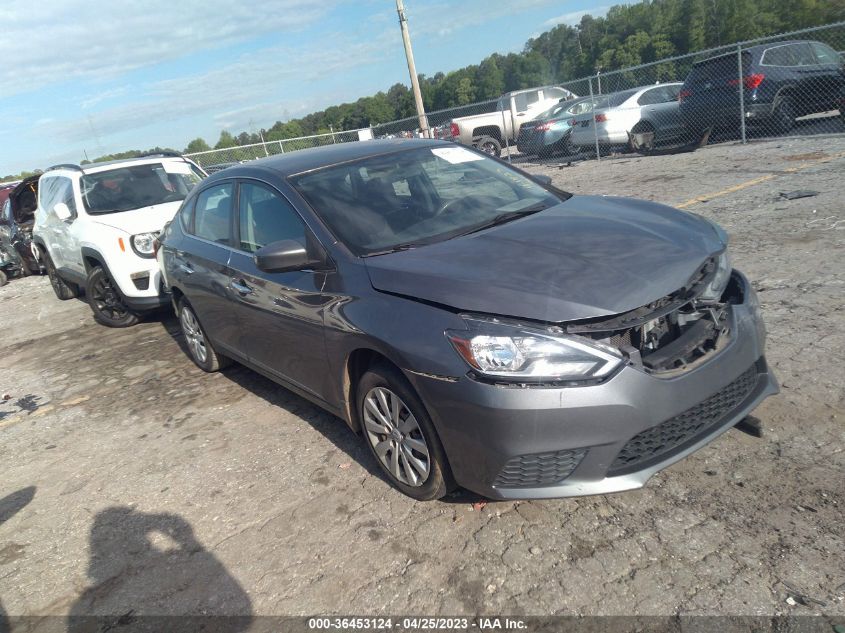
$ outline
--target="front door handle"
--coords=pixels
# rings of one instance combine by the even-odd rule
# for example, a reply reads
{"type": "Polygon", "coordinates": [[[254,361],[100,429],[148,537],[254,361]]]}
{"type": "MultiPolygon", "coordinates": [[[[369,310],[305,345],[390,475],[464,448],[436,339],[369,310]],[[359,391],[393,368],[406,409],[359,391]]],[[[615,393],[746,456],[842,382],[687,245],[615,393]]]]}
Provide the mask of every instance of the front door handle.
{"type": "Polygon", "coordinates": [[[188,264],[184,263],[180,263],[179,266],[180,271],[188,275],[190,275],[194,273],[195,272],[193,268],[188,264]]]}
{"type": "Polygon", "coordinates": [[[234,290],[243,296],[250,294],[254,292],[254,290],[242,280],[232,279],[230,283],[230,288],[234,290]]]}

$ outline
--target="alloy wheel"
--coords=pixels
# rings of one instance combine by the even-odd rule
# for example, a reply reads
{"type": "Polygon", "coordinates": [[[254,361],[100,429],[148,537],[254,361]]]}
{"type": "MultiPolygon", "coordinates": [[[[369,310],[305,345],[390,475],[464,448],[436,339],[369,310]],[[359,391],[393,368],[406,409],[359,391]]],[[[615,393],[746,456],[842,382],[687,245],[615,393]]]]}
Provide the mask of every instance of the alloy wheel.
{"type": "Polygon", "coordinates": [[[184,306],[180,315],[180,321],[189,349],[196,360],[201,363],[205,363],[208,357],[208,353],[203,333],[196,318],[191,310],[184,306]]]}
{"type": "Polygon", "coordinates": [[[105,317],[113,321],[119,321],[126,318],[129,312],[111,281],[104,273],[91,285],[91,301],[95,308],[99,312],[105,317]]]}
{"type": "Polygon", "coordinates": [[[431,468],[431,459],[428,444],[415,417],[406,404],[397,394],[385,387],[375,387],[369,391],[364,399],[363,420],[366,434],[378,458],[386,469],[401,483],[415,487],[422,486],[428,478],[431,468]]]}

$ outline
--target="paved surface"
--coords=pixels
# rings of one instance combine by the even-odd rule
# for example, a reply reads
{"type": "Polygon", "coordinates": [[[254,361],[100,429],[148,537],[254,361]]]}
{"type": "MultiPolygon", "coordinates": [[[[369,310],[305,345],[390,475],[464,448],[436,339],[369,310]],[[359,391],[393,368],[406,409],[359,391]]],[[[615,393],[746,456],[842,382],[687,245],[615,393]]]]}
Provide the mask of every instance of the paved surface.
{"type": "Polygon", "coordinates": [[[563,168],[526,166],[574,192],[632,195],[681,205],[720,222],[731,234],[735,264],[756,281],[770,330],[769,359],[783,384],[782,394],[765,402],[756,412],[766,431],[762,440],[732,430],[698,453],[654,477],[645,489],[613,496],[565,500],[477,504],[477,497],[461,492],[443,502],[416,503],[391,489],[379,476],[363,444],[343,423],[249,370],[237,367],[209,377],[196,369],[181,351],[177,322],[165,315],[124,331],[97,326],[83,301],[57,302],[45,278],[18,279],[0,290],[0,393],[12,397],[0,406],[3,475],[0,481],[0,604],[11,615],[86,613],[227,613],[231,614],[400,613],[622,614],[626,613],[845,614],[845,404],[842,353],[845,348],[845,181],[845,139],[806,139],[746,146],[722,145],[682,156],[614,159],[563,168]],[[817,189],[817,197],[785,202],[777,194],[796,189],[817,189]],[[690,202],[706,194],[709,202],[690,202]]]}

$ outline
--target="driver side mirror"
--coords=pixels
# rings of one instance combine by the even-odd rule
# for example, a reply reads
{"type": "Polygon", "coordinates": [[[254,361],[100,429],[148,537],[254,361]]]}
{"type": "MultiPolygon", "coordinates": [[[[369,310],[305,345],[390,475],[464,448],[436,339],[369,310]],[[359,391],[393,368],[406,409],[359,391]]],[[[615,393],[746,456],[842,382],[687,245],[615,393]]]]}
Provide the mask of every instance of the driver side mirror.
{"type": "Polygon", "coordinates": [[[547,175],[534,175],[534,179],[544,186],[548,187],[552,187],[552,178],[547,175]]]}
{"type": "Polygon", "coordinates": [[[60,202],[53,206],[53,211],[60,220],[65,221],[72,218],[72,214],[67,204],[63,202],[60,202]]]}
{"type": "Polygon", "coordinates": [[[325,257],[320,248],[319,254],[308,252],[315,249],[310,249],[295,240],[282,240],[265,245],[254,253],[254,263],[258,269],[270,273],[275,273],[311,269],[325,268],[325,257]]]}

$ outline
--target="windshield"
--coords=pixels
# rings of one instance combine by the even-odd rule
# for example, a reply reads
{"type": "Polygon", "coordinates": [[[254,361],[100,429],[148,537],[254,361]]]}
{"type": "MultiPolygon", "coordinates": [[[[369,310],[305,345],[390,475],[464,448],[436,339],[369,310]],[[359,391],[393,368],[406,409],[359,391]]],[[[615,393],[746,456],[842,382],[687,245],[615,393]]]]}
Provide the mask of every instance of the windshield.
{"type": "Polygon", "coordinates": [[[126,166],[82,176],[80,183],[82,196],[87,212],[92,215],[125,211],[170,202],[183,200],[195,184],[202,180],[202,174],[188,162],[170,161],[165,163],[154,163],[126,166]]]}
{"type": "Polygon", "coordinates": [[[555,205],[568,198],[568,194],[551,192],[527,177],[493,159],[459,146],[455,145],[414,149],[359,160],[293,177],[292,183],[336,236],[356,255],[364,256],[441,241],[555,205]]]}

